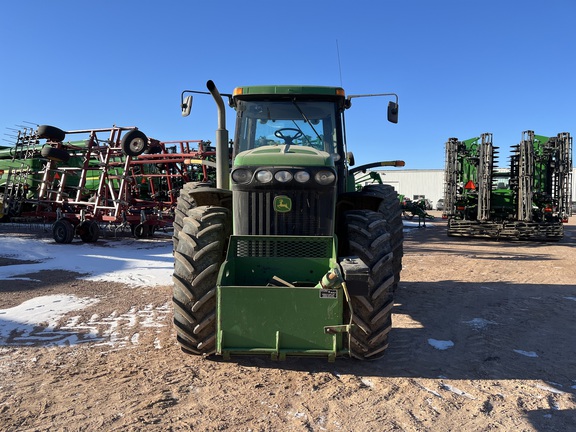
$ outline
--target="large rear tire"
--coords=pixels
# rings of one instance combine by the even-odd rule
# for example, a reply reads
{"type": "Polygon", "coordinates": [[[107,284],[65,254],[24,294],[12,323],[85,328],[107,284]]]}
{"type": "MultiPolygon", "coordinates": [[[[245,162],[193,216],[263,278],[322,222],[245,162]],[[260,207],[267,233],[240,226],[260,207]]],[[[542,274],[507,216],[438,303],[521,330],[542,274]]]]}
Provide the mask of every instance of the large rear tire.
{"type": "Polygon", "coordinates": [[[177,340],[185,352],[200,355],[209,355],[215,353],[216,323],[216,287],[219,270],[224,261],[228,242],[232,227],[230,213],[226,208],[213,206],[202,206],[190,210],[182,222],[182,228],[178,233],[177,249],[174,253],[175,263],[173,278],[174,285],[173,290],[174,324],[177,335],[177,340]]]}
{"type": "Polygon", "coordinates": [[[395,293],[400,279],[400,273],[402,268],[403,248],[403,232],[402,211],[400,202],[396,191],[393,186],[387,185],[367,185],[364,190],[377,193],[383,198],[377,211],[383,216],[387,223],[388,230],[390,234],[390,241],[394,259],[393,265],[395,273],[395,283],[393,289],[395,293]]]}
{"type": "Polygon", "coordinates": [[[173,222],[173,252],[176,251],[179,237],[178,234],[182,229],[183,223],[183,219],[189,215],[189,211],[199,206],[221,206],[221,201],[219,198],[218,193],[203,193],[213,191],[213,187],[212,183],[206,182],[189,182],[184,184],[179,194],[173,222]],[[204,192],[201,194],[198,192],[204,192]]]}
{"type": "MultiPolygon", "coordinates": [[[[394,256],[389,229],[389,224],[380,212],[368,210],[354,210],[346,213],[345,217],[347,229],[347,254],[357,256],[369,267],[368,293],[366,296],[351,296],[350,300],[353,313],[351,321],[354,325],[346,342],[351,356],[358,359],[376,359],[381,357],[388,346],[388,335],[392,327],[393,290],[396,284],[395,276],[399,271],[394,256]]],[[[351,316],[349,311],[345,309],[345,318],[349,323],[351,316]]]]}
{"type": "Polygon", "coordinates": [[[194,189],[200,187],[200,183],[191,182],[189,183],[185,183],[180,191],[177,202],[173,224],[173,252],[176,251],[179,239],[179,233],[183,227],[183,219],[188,216],[190,210],[197,207],[197,204],[193,196],[194,189]]]}

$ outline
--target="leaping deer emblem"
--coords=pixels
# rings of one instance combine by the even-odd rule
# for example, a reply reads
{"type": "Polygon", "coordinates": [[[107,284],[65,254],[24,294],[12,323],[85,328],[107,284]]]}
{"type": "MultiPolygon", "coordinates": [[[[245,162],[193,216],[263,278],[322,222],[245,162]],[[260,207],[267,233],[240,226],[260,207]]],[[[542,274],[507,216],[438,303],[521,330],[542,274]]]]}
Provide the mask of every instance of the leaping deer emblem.
{"type": "Polygon", "coordinates": [[[274,200],[274,210],[281,213],[287,212],[291,211],[292,203],[290,198],[286,196],[277,196],[274,200]]]}

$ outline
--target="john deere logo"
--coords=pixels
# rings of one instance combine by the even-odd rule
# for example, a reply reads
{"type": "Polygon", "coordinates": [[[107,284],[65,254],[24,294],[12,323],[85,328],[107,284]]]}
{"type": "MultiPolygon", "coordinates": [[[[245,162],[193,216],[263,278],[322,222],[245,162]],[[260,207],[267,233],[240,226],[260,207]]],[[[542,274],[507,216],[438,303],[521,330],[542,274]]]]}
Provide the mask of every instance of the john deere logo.
{"type": "Polygon", "coordinates": [[[276,196],[273,203],[274,209],[277,212],[281,213],[290,212],[292,207],[292,202],[290,198],[286,196],[276,196]]]}

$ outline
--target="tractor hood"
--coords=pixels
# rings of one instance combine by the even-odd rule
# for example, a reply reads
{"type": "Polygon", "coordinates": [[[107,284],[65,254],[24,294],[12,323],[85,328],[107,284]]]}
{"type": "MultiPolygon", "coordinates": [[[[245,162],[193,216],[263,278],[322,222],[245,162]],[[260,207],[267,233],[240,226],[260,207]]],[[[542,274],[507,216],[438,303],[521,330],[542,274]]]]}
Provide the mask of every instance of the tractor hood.
{"type": "Polygon", "coordinates": [[[272,146],[265,146],[245,151],[238,154],[234,161],[234,166],[267,166],[271,165],[292,166],[334,166],[334,159],[329,153],[312,148],[313,147],[299,146],[274,145],[272,146]]]}

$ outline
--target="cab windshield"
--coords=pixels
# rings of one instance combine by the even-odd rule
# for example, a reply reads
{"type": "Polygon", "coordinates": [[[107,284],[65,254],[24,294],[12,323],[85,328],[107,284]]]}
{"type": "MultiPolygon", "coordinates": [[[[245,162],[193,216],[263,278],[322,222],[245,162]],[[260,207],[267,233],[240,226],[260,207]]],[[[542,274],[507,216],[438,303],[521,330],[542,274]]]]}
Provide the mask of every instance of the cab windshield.
{"type": "Polygon", "coordinates": [[[235,142],[236,153],[264,146],[274,145],[307,146],[333,154],[337,152],[336,145],[337,141],[336,128],[336,110],[335,103],[327,101],[309,101],[305,102],[287,101],[237,101],[237,122],[235,142]]]}

